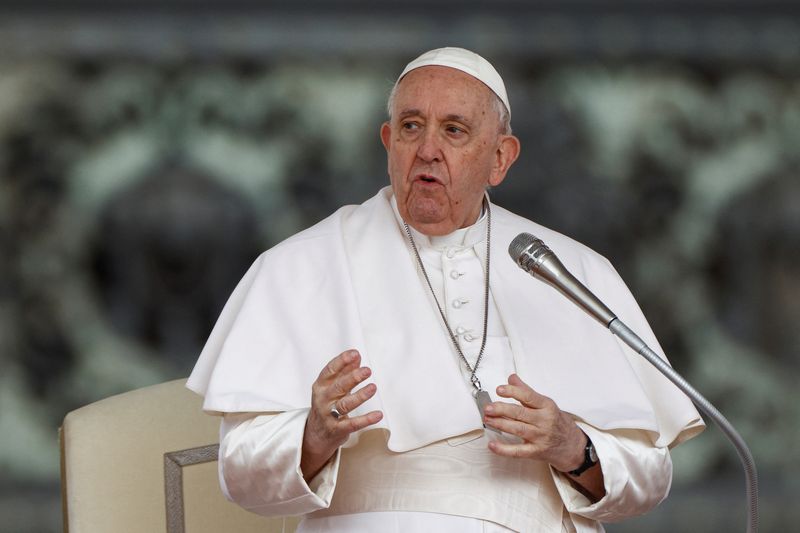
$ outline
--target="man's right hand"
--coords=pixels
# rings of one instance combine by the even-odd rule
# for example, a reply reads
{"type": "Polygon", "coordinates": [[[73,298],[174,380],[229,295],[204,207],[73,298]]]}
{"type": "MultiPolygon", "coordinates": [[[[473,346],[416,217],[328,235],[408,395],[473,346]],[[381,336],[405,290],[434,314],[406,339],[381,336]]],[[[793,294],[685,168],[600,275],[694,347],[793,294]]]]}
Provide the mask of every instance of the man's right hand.
{"type": "Polygon", "coordinates": [[[375,384],[369,384],[352,393],[355,387],[371,375],[371,370],[367,367],[360,367],[361,357],[357,350],[347,350],[333,359],[325,366],[312,386],[311,408],[306,422],[302,446],[300,466],[306,481],[310,481],[321,469],[347,439],[350,434],[380,421],[384,414],[380,411],[372,411],[366,414],[351,418],[346,415],[362,404],[374,395],[377,389],[375,384]],[[343,416],[336,418],[332,413],[332,406],[343,416]]]}

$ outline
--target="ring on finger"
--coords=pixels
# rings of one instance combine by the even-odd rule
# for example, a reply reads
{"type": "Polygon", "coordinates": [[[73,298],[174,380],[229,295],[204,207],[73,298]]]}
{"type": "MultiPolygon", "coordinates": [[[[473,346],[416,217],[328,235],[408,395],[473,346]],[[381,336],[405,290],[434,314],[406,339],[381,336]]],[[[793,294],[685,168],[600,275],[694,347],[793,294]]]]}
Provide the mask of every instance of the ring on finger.
{"type": "Polygon", "coordinates": [[[330,409],[330,413],[333,418],[337,419],[341,418],[345,416],[345,413],[341,412],[337,407],[335,401],[333,404],[332,402],[330,409]]]}

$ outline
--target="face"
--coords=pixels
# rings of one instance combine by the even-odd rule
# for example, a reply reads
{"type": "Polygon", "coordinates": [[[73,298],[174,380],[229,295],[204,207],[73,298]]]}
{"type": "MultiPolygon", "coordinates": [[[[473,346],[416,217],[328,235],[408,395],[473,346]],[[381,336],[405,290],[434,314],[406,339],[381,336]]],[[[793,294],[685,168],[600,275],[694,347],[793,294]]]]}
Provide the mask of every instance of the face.
{"type": "Polygon", "coordinates": [[[391,121],[382,125],[381,137],[388,154],[388,171],[400,214],[409,225],[426,235],[444,235],[475,222],[480,213],[485,187],[499,185],[519,153],[519,142],[514,136],[500,134],[499,118],[492,105],[493,93],[481,82],[465,73],[448,67],[427,66],[410,71],[400,82],[395,93],[391,121]]]}

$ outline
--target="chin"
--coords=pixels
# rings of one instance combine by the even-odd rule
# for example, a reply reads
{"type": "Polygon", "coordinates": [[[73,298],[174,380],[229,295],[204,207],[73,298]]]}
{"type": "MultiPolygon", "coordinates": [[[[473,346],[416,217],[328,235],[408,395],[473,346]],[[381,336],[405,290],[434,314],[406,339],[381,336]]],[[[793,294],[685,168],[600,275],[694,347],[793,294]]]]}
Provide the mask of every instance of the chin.
{"type": "Polygon", "coordinates": [[[436,219],[413,217],[409,223],[415,229],[428,236],[440,236],[449,234],[456,230],[457,228],[450,220],[438,218],[436,219]]]}
{"type": "Polygon", "coordinates": [[[409,212],[415,215],[416,218],[434,221],[438,220],[440,221],[445,219],[448,211],[448,203],[446,198],[439,198],[429,195],[416,194],[407,199],[407,207],[409,212]]]}
{"type": "Polygon", "coordinates": [[[446,224],[447,222],[447,218],[443,213],[426,209],[420,209],[412,208],[409,213],[411,219],[415,224],[428,226],[446,224]]]}

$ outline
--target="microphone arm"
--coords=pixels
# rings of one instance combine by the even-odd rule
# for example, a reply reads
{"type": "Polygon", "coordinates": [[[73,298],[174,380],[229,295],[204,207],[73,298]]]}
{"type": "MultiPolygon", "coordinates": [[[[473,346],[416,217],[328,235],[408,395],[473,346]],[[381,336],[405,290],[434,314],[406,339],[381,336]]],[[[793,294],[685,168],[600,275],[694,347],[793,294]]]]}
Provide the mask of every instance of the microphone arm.
{"type": "Polygon", "coordinates": [[[509,253],[518,266],[536,278],[542,280],[556,289],[598,321],[655,367],[689,397],[694,404],[705,414],[710,417],[734,446],[744,468],[748,503],[747,516],[747,533],[756,533],[758,529],[758,488],[756,466],[752,455],[745,441],[720,411],[716,408],[664,360],[651,349],[607,307],[564,267],[558,258],[543,241],[527,233],[521,233],[510,243],[509,253]]]}

